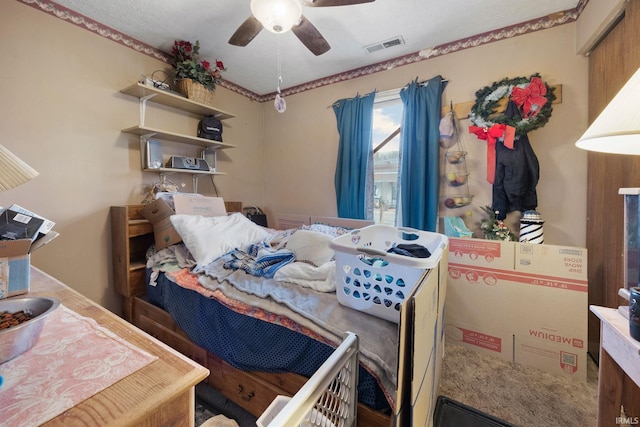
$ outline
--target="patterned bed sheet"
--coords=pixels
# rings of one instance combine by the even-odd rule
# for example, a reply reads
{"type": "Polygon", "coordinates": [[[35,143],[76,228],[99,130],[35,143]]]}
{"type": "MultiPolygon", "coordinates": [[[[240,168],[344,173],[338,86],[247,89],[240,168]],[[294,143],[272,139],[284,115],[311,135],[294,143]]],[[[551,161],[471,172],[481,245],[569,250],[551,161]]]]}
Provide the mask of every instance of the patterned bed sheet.
{"type": "MultiPolygon", "coordinates": [[[[271,372],[291,372],[310,377],[329,356],[339,343],[281,313],[275,313],[227,296],[222,291],[207,289],[199,281],[202,275],[192,274],[188,268],[174,268],[153,278],[156,285],[147,285],[147,296],[151,302],[170,313],[178,325],[195,343],[217,355],[237,369],[271,372]]],[[[361,359],[358,390],[359,401],[374,409],[389,413],[394,406],[395,390],[376,373],[376,369],[369,368],[361,359]]],[[[147,268],[147,284],[152,276],[152,270],[147,268]]]]}

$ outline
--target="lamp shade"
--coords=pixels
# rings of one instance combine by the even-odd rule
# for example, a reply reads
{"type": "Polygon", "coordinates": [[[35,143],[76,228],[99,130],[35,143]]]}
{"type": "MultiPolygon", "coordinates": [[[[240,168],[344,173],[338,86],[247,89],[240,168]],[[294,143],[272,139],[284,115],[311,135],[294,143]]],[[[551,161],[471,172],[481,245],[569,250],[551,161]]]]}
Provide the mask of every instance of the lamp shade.
{"type": "Polygon", "coordinates": [[[580,139],[576,142],[576,146],[583,149],[607,153],[640,155],[640,69],[638,69],[589,127],[580,139]]]}
{"type": "Polygon", "coordinates": [[[298,23],[302,14],[302,9],[298,0],[252,0],[250,5],[252,14],[266,29],[274,33],[283,33],[289,31],[294,25],[298,23]]]}
{"type": "Polygon", "coordinates": [[[38,172],[36,171],[8,150],[4,146],[0,145],[0,192],[11,189],[25,183],[38,176],[38,172]]]}

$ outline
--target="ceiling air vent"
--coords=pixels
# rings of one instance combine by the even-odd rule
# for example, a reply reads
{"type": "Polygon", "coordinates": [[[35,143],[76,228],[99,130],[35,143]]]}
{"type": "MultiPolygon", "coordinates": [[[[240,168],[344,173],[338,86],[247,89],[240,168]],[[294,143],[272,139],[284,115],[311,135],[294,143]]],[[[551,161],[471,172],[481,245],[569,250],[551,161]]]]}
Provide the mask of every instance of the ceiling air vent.
{"type": "Polygon", "coordinates": [[[385,49],[404,44],[404,39],[400,36],[398,36],[393,38],[366,46],[364,48],[368,53],[372,53],[381,50],[385,49]]]}

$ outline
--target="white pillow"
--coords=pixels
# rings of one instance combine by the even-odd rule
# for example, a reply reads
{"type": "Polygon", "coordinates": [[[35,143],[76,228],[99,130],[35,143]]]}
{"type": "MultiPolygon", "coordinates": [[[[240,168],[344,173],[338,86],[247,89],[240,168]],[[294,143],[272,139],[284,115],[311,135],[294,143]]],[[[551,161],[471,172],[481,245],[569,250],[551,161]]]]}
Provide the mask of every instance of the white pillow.
{"type": "Polygon", "coordinates": [[[228,216],[206,217],[198,215],[174,215],[170,217],[171,222],[199,266],[205,266],[226,253],[237,248],[244,248],[253,243],[258,243],[271,235],[267,229],[256,224],[240,213],[235,213],[228,216]]]}
{"type": "Polygon", "coordinates": [[[317,267],[326,263],[334,257],[334,251],[329,247],[329,243],[334,239],[330,236],[317,231],[303,230],[297,230],[289,239],[285,248],[295,253],[296,257],[296,261],[304,261],[309,262],[317,267]]]}

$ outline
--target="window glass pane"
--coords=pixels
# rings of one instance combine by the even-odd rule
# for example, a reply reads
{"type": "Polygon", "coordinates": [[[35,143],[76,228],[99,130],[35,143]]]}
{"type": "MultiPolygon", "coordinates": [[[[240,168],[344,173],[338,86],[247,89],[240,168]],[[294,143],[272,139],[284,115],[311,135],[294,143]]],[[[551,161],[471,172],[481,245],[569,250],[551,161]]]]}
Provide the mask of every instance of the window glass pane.
{"type": "Polygon", "coordinates": [[[378,151],[374,154],[374,203],[373,210],[375,223],[395,226],[396,212],[399,156],[399,134],[392,138],[381,147],[379,145],[400,128],[403,106],[399,96],[392,99],[387,98],[381,102],[376,101],[374,106],[373,127],[373,149],[378,151]]]}

